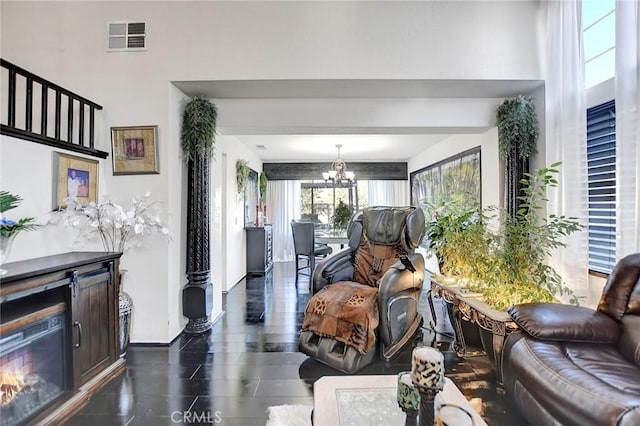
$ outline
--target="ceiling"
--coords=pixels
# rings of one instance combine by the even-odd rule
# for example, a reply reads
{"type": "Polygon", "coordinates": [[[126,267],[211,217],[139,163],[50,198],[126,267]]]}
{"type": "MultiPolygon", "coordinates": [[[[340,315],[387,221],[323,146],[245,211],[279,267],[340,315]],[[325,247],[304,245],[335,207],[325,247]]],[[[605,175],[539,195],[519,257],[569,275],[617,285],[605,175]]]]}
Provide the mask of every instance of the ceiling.
{"type": "Polygon", "coordinates": [[[218,132],[223,135],[233,135],[265,162],[295,161],[312,162],[334,161],[339,153],[335,144],[341,144],[341,158],[346,161],[405,161],[454,134],[467,133],[482,133],[494,125],[495,107],[502,99],[520,94],[530,94],[543,87],[543,81],[535,80],[379,80],[251,80],[179,81],[173,83],[187,95],[205,97],[218,105],[218,132]]]}

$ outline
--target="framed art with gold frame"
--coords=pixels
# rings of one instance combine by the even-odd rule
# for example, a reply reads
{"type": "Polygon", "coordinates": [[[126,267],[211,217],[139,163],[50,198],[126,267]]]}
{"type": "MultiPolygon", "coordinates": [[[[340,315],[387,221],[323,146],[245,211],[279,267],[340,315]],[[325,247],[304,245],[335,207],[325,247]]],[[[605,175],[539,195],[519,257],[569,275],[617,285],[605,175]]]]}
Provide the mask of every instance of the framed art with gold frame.
{"type": "Polygon", "coordinates": [[[157,136],[157,126],[134,126],[130,127],[111,127],[112,152],[113,175],[155,174],[159,174],[158,163],[157,136]]]}
{"type": "Polygon", "coordinates": [[[54,152],[53,165],[53,210],[66,207],[65,198],[69,197],[75,199],[81,204],[87,204],[91,202],[97,202],[98,196],[98,161],[54,152]]]}

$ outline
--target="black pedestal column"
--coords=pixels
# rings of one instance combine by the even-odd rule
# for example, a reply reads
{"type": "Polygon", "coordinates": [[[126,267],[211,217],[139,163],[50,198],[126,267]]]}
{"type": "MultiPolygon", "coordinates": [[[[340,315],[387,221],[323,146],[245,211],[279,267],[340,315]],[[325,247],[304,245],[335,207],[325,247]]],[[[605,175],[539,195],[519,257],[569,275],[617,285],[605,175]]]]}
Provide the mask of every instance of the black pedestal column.
{"type": "Polygon", "coordinates": [[[184,331],[189,334],[203,334],[212,328],[209,315],[213,307],[213,291],[210,279],[210,253],[209,249],[210,235],[209,229],[210,219],[210,190],[209,188],[211,155],[195,155],[188,162],[187,242],[186,261],[186,272],[188,281],[183,290],[183,315],[189,319],[184,331]]]}

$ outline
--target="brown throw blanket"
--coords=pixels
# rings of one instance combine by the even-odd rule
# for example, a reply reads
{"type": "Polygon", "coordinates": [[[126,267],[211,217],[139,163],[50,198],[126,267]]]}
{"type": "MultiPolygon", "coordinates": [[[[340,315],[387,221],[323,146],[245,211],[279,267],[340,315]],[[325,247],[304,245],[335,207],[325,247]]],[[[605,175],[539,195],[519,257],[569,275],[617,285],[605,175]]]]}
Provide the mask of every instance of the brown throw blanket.
{"type": "Polygon", "coordinates": [[[311,331],[321,336],[332,337],[341,342],[353,347],[362,354],[367,353],[374,345],[376,340],[375,331],[378,325],[378,305],[377,301],[378,293],[378,288],[347,281],[343,281],[326,286],[311,298],[306,308],[305,316],[302,328],[303,331],[311,331]]]}

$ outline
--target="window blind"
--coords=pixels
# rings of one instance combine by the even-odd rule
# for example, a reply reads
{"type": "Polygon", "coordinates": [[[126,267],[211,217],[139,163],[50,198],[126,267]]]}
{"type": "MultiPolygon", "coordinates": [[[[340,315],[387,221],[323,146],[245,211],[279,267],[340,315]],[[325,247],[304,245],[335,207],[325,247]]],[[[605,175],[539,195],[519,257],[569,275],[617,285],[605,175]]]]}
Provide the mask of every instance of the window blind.
{"type": "Polygon", "coordinates": [[[588,178],[588,203],[589,269],[605,273],[610,273],[615,263],[616,223],[616,158],[615,101],[610,102],[587,109],[587,156],[588,178]]]}

